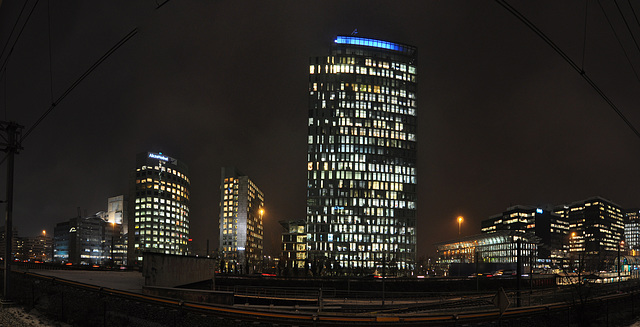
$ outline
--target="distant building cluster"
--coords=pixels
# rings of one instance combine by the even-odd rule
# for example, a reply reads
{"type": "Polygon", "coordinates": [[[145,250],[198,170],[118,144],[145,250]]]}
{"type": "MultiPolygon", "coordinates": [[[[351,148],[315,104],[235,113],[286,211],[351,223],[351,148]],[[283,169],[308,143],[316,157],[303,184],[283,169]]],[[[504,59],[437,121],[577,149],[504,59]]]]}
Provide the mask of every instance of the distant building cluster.
{"type": "MultiPolygon", "coordinates": [[[[12,247],[15,260],[26,262],[50,262],[52,259],[52,238],[44,231],[40,234],[36,236],[19,236],[16,228],[14,226],[12,234],[12,247]]],[[[5,250],[5,226],[0,226],[0,256],[4,259],[6,251],[5,250]]]]}
{"type": "Polygon", "coordinates": [[[161,153],[146,152],[137,155],[135,168],[131,173],[129,194],[108,198],[106,211],[101,211],[91,215],[81,214],[66,221],[55,224],[52,254],[50,260],[59,263],[83,265],[104,265],[108,266],[141,265],[142,253],[146,251],[166,254],[185,255],[190,253],[189,248],[189,215],[190,181],[188,175],[188,167],[182,162],[161,153]]]}
{"type": "Polygon", "coordinates": [[[617,255],[621,250],[623,257],[637,257],[640,237],[638,209],[625,210],[610,200],[596,196],[568,204],[545,208],[519,205],[510,207],[502,213],[493,216],[481,222],[481,234],[436,244],[438,258],[437,263],[442,271],[449,274],[467,273],[475,267],[466,266],[467,270],[458,268],[465,264],[482,265],[481,270],[495,270],[500,267],[509,269],[514,268],[518,256],[526,271],[562,272],[578,269],[598,271],[608,269],[616,265],[617,255]],[[517,249],[516,244],[521,244],[521,248],[517,249]]]}

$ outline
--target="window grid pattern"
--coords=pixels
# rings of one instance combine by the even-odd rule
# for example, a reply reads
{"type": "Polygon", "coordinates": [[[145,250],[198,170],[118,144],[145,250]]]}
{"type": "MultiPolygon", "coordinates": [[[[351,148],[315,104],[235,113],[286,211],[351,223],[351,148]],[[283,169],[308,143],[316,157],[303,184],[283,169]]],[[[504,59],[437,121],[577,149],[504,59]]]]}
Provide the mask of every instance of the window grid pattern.
{"type": "Polygon", "coordinates": [[[310,256],[323,256],[331,259],[340,267],[368,271],[379,270],[384,263],[401,270],[411,270],[415,263],[416,225],[416,119],[417,111],[415,58],[402,53],[344,45],[335,47],[330,56],[312,58],[310,64],[307,181],[307,250],[310,256]]]}

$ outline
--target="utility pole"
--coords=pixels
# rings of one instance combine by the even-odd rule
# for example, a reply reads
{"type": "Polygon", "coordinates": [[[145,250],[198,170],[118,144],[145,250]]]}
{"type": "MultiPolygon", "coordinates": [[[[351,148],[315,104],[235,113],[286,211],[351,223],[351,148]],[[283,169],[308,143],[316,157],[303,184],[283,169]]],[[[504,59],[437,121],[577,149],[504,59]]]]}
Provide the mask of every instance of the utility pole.
{"type": "Polygon", "coordinates": [[[476,287],[476,291],[479,292],[479,278],[480,280],[479,273],[479,268],[478,270],[479,262],[479,254],[477,250],[477,244],[475,248],[474,246],[474,252],[475,270],[476,287]]]}
{"type": "Polygon", "coordinates": [[[386,270],[386,252],[384,252],[383,255],[382,283],[382,299],[381,303],[384,308],[385,302],[385,288],[386,270]]]}
{"type": "Polygon", "coordinates": [[[521,306],[521,273],[522,275],[521,266],[521,238],[518,238],[516,245],[517,246],[516,251],[516,265],[517,265],[516,269],[517,275],[516,277],[517,289],[516,306],[519,307],[521,306]]]}
{"type": "Polygon", "coordinates": [[[6,206],[5,233],[4,277],[3,280],[3,303],[10,302],[9,297],[9,288],[10,284],[8,281],[11,270],[12,254],[12,243],[13,239],[12,230],[13,193],[14,155],[19,152],[22,148],[20,144],[21,138],[20,136],[23,126],[19,125],[14,122],[1,121],[0,124],[0,130],[3,134],[1,136],[4,142],[1,143],[3,152],[6,152],[7,166],[6,197],[5,202],[6,206]]]}
{"type": "Polygon", "coordinates": [[[620,290],[621,270],[620,252],[621,250],[621,242],[618,242],[617,253],[617,278],[617,285],[618,293],[620,290]]]}

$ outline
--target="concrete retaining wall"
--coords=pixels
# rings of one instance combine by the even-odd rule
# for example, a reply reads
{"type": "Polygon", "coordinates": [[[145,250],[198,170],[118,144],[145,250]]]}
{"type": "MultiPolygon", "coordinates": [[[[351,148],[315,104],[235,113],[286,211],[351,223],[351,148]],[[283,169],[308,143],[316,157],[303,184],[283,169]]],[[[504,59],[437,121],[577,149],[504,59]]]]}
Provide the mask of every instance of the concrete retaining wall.
{"type": "Polygon", "coordinates": [[[143,255],[143,269],[142,273],[145,279],[145,286],[175,287],[213,278],[216,260],[211,258],[162,254],[158,253],[145,252],[143,255]]]}

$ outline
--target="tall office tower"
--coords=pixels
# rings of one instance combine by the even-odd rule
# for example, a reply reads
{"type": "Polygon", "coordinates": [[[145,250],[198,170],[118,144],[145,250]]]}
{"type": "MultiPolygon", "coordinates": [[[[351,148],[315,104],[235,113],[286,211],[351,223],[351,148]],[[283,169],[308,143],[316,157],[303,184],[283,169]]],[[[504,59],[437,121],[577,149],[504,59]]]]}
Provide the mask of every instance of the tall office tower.
{"type": "Polygon", "coordinates": [[[625,223],[624,227],[625,243],[625,248],[634,256],[638,255],[640,251],[640,209],[629,209],[625,211],[625,223]]]}
{"type": "Polygon", "coordinates": [[[258,270],[262,261],[263,241],[264,194],[247,176],[232,167],[223,167],[221,171],[221,191],[219,225],[220,229],[220,248],[226,261],[227,271],[234,271],[251,273],[258,270]]]}
{"type": "Polygon", "coordinates": [[[416,68],[417,48],[408,45],[352,36],[338,36],[333,42],[328,56],[310,58],[308,139],[307,244],[308,254],[311,260],[330,260],[332,265],[351,274],[369,273],[387,266],[402,274],[414,269],[416,254],[416,174],[417,73],[416,68]]]}
{"type": "Polygon", "coordinates": [[[161,153],[147,153],[137,154],[135,175],[132,179],[132,192],[129,213],[134,212],[129,217],[128,264],[140,264],[142,260],[142,253],[147,251],[160,253],[180,255],[188,254],[190,184],[187,165],[182,162],[161,153]]]}
{"type": "Polygon", "coordinates": [[[568,220],[570,224],[569,239],[569,251],[575,253],[583,253],[591,255],[617,251],[624,236],[624,223],[623,214],[620,206],[612,202],[601,197],[596,196],[583,200],[574,202],[568,205],[559,206],[554,211],[568,220]]]}

